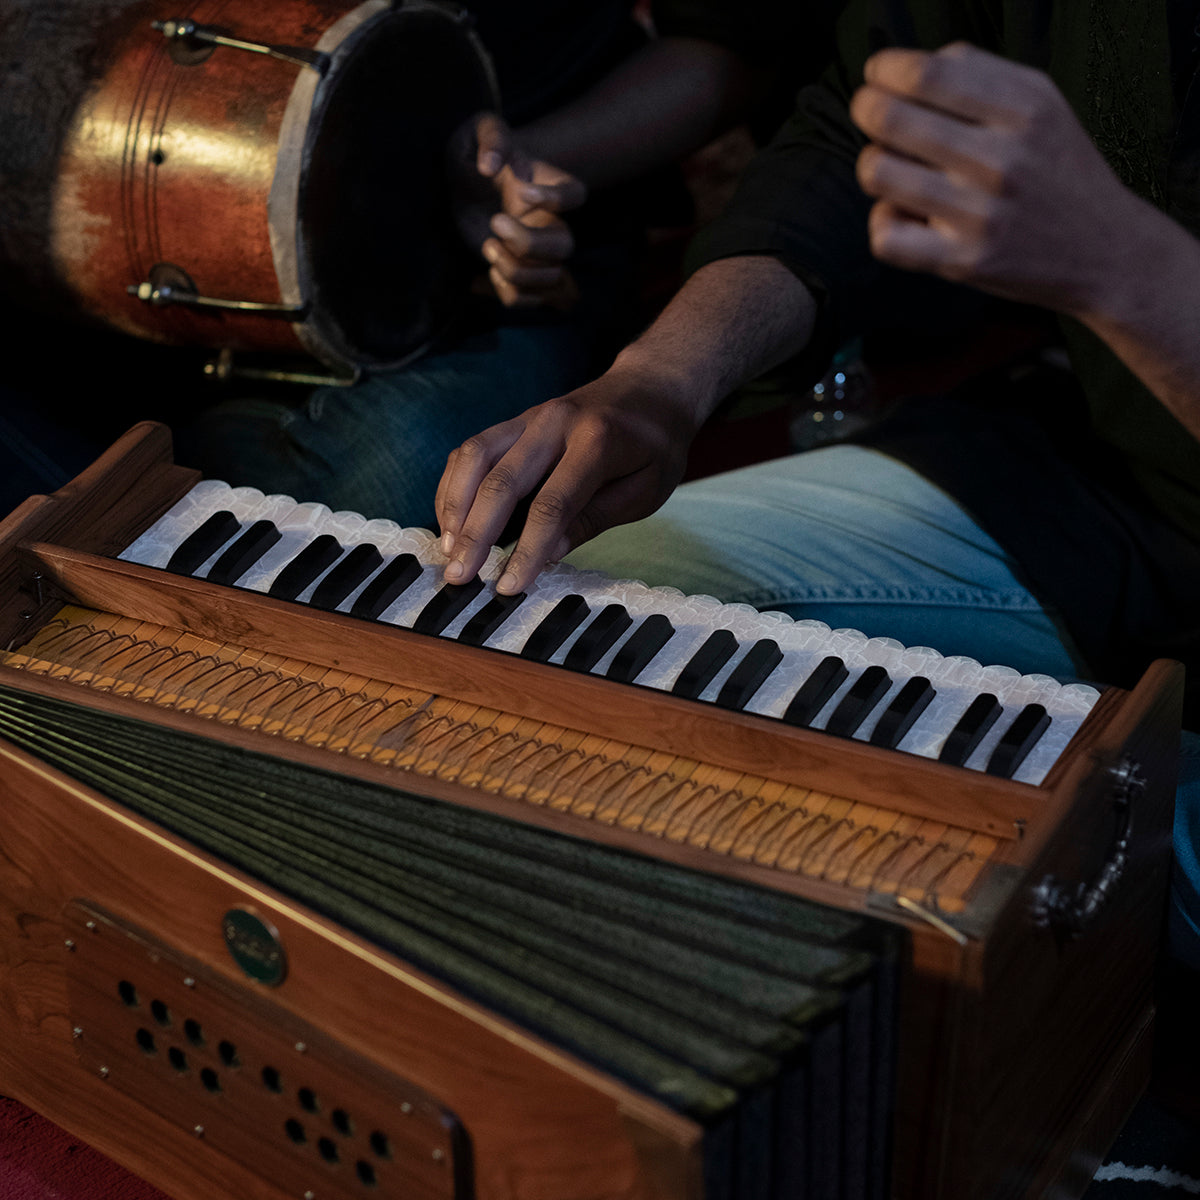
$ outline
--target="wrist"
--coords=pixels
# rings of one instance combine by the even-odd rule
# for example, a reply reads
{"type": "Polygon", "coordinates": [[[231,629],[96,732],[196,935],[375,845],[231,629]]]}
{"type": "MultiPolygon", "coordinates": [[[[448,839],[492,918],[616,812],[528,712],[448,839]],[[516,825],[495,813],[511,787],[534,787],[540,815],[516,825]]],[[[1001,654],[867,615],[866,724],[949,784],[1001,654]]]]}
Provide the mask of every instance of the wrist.
{"type": "Polygon", "coordinates": [[[659,410],[671,412],[676,422],[691,436],[700,428],[720,400],[720,396],[713,397],[702,373],[678,355],[667,353],[656,342],[653,328],[640,338],[628,345],[618,355],[606,374],[651,401],[659,410]]]}
{"type": "Polygon", "coordinates": [[[1165,306],[1171,307],[1194,295],[1200,275],[1200,243],[1189,232],[1151,204],[1131,195],[1131,203],[1120,221],[1111,223],[1121,231],[1104,240],[1104,249],[1073,302],[1063,310],[1102,337],[1108,332],[1137,330],[1165,306]]]}

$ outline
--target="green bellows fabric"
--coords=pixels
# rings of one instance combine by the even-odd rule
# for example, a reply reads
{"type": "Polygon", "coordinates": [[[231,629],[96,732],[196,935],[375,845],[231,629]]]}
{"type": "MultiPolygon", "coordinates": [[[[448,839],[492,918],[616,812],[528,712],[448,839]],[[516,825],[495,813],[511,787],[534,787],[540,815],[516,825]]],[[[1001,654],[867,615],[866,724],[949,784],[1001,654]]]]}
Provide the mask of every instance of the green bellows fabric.
{"type": "Polygon", "coordinates": [[[805,1196],[825,1194],[812,1172],[856,1173],[847,1156],[884,1153],[894,1036],[894,992],[903,939],[899,930],[873,919],[470,809],[85,707],[0,686],[0,735],[104,795],[430,973],[477,1001],[708,1127],[706,1197],[773,1196],[802,1185],[805,1196]]]}

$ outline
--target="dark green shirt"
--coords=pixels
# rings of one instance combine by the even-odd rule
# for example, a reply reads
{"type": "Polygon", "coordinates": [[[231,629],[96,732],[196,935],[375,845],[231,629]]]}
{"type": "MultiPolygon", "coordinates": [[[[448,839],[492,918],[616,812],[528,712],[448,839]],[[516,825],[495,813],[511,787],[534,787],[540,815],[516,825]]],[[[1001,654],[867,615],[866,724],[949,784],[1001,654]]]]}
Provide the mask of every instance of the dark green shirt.
{"type": "MultiPolygon", "coordinates": [[[[518,125],[563,105],[599,80],[646,37],[646,30],[635,20],[632,0],[465,0],[480,38],[493,58],[507,119],[518,125]]],[[[785,68],[795,87],[813,78],[828,59],[832,29],[841,0],[670,0],[652,0],[653,27],[660,35],[698,38],[732,49],[753,64],[785,68]]]]}

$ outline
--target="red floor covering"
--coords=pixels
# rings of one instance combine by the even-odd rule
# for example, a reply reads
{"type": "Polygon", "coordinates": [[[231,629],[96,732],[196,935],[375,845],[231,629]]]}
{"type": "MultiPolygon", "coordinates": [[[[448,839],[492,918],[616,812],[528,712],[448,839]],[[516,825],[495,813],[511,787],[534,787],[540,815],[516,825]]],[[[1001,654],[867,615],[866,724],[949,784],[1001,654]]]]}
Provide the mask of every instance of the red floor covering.
{"type": "Polygon", "coordinates": [[[0,1200],[168,1200],[165,1196],[91,1148],[13,1100],[0,1097],[0,1200]]]}

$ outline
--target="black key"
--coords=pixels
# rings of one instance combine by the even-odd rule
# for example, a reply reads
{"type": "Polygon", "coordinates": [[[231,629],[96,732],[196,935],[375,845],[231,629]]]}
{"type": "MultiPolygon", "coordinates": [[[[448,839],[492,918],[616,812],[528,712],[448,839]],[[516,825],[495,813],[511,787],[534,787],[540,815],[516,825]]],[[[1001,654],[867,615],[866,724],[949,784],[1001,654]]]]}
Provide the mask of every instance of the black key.
{"type": "Polygon", "coordinates": [[[632,624],[632,619],[623,605],[609,604],[599,613],[571,647],[564,660],[564,665],[570,669],[583,672],[591,671],[617,640],[632,624]]]}
{"type": "Polygon", "coordinates": [[[1024,707],[1001,737],[988,762],[986,772],[990,775],[1011,778],[1037,742],[1051,725],[1051,719],[1044,706],[1032,702],[1024,707]]]}
{"type": "Polygon", "coordinates": [[[825,725],[825,731],[836,736],[851,737],[857,730],[869,714],[882,699],[891,686],[891,680],[884,667],[873,665],[866,668],[834,709],[825,725]]]}
{"type": "Polygon", "coordinates": [[[412,627],[415,632],[426,634],[441,634],[450,623],[480,594],[484,586],[483,580],[477,576],[463,585],[445,584],[424,607],[414,621],[412,627]]]}
{"type": "Polygon", "coordinates": [[[961,766],[975,749],[1002,712],[1002,706],[996,696],[983,692],[973,700],[959,721],[950,732],[939,756],[939,761],[961,766]]]}
{"type": "Polygon", "coordinates": [[[219,557],[205,577],[210,581],[230,587],[239,579],[280,540],[282,535],[273,523],[267,520],[257,520],[236,539],[219,557]]]}
{"type": "Polygon", "coordinates": [[[360,593],[350,610],[352,616],[369,620],[377,620],[394,602],[422,574],[422,568],[414,553],[402,553],[391,560],[360,593]]]}
{"type": "Polygon", "coordinates": [[[628,683],[632,683],[674,634],[674,628],[665,615],[656,613],[646,617],[614,657],[606,674],[608,678],[628,683]]]}
{"type": "Polygon", "coordinates": [[[936,695],[936,691],[928,679],[919,676],[908,679],[879,719],[869,738],[871,744],[892,748],[896,747],[936,695]]]}
{"type": "Polygon", "coordinates": [[[238,533],[241,525],[232,512],[223,509],[211,515],[174,550],[166,566],[166,570],[183,575],[193,575],[198,568],[222,546],[238,533]]]}
{"type": "Polygon", "coordinates": [[[792,725],[808,727],[832,696],[848,677],[849,671],[842,660],[831,655],[821,661],[799,689],[782,716],[782,720],[792,725]]]}
{"type": "Polygon", "coordinates": [[[342,548],[336,537],[323,533],[309,543],[287,564],[283,567],[268,589],[268,595],[280,599],[293,600],[310,585],[342,555],[342,548]]]}
{"type": "Polygon", "coordinates": [[[719,706],[730,709],[742,710],[762,684],[782,661],[783,653],[776,642],[770,639],[760,639],[748,650],[722,686],[716,700],[719,706]]]}
{"type": "Polygon", "coordinates": [[[459,642],[471,645],[482,645],[508,618],[527,597],[527,593],[520,592],[515,594],[506,595],[496,594],[466,622],[458,637],[459,642]]]}
{"type": "Polygon", "coordinates": [[[719,671],[729,660],[738,648],[738,643],[734,635],[728,630],[723,629],[712,632],[683,668],[672,688],[672,693],[691,699],[698,698],[719,671]]]}
{"type": "Polygon", "coordinates": [[[577,594],[570,594],[559,601],[528,637],[521,651],[521,656],[529,660],[544,662],[548,660],[567,638],[589,615],[590,609],[583,597],[577,594]]]}
{"type": "Polygon", "coordinates": [[[380,568],[383,562],[383,555],[375,545],[362,543],[353,547],[319,583],[313,593],[309,602],[313,607],[332,612],[365,580],[380,568]]]}

